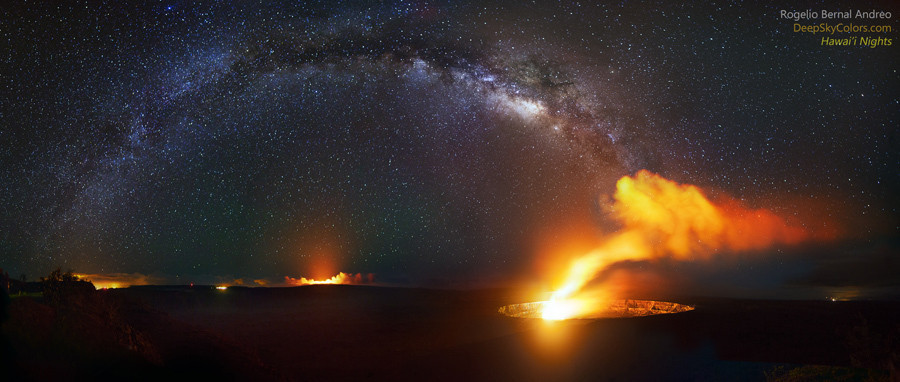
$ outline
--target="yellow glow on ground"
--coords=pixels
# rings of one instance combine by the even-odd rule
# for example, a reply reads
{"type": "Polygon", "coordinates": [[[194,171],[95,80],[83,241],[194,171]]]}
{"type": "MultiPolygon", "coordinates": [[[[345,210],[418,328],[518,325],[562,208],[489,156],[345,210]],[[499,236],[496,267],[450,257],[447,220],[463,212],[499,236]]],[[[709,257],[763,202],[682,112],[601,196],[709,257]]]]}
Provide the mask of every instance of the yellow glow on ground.
{"type": "Polygon", "coordinates": [[[609,300],[600,304],[591,304],[588,300],[568,299],[566,300],[544,301],[508,305],[500,308],[499,313],[512,317],[523,318],[540,318],[546,321],[558,321],[572,319],[589,319],[639,317],[651,315],[679,313],[694,310],[693,306],[671,302],[647,300],[609,300]]]}
{"type": "Polygon", "coordinates": [[[543,306],[541,317],[545,320],[562,320],[572,318],[577,313],[578,309],[577,302],[572,300],[557,300],[555,301],[546,301],[543,306]]]}

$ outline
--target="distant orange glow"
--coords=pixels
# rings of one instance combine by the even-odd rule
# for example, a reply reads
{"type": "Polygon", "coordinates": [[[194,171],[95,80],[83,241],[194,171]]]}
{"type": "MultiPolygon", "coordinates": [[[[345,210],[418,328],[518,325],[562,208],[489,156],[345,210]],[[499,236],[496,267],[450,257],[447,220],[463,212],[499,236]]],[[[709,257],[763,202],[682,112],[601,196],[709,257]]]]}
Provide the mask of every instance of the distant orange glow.
{"type": "Polygon", "coordinates": [[[282,234],[275,236],[273,245],[287,250],[283,253],[289,257],[289,269],[296,269],[308,278],[319,280],[330,278],[341,270],[343,259],[353,247],[354,240],[345,228],[341,218],[336,216],[322,216],[313,221],[306,221],[294,226],[287,226],[282,234]]]}
{"type": "Polygon", "coordinates": [[[336,275],[327,279],[315,279],[302,277],[298,279],[285,276],[286,284],[295,286],[306,285],[333,284],[362,284],[374,282],[374,275],[370,273],[364,276],[362,273],[352,274],[341,272],[336,275]]]}
{"type": "Polygon", "coordinates": [[[74,274],[82,280],[90,281],[98,289],[110,289],[125,288],[136,285],[145,285],[160,284],[161,280],[154,277],[137,273],[111,273],[107,274],[74,274]]]}
{"type": "Polygon", "coordinates": [[[327,279],[330,275],[334,275],[338,270],[334,263],[334,259],[337,255],[335,250],[331,248],[333,246],[323,244],[316,252],[311,259],[307,260],[307,264],[305,267],[313,279],[327,279]]]}
{"type": "MultiPolygon", "coordinates": [[[[554,320],[585,316],[605,308],[605,302],[617,297],[614,292],[625,288],[620,287],[586,288],[588,284],[611,265],[624,261],[638,261],[668,258],[683,261],[705,259],[716,253],[761,250],[777,244],[795,244],[809,239],[811,235],[803,228],[787,224],[785,220],[768,210],[747,208],[738,201],[727,199],[712,201],[696,186],[676,183],[645,170],[637,173],[634,177],[626,176],[618,180],[611,207],[612,217],[623,225],[617,233],[601,237],[595,248],[571,261],[562,283],[543,307],[543,319],[554,320]]],[[[617,281],[628,280],[618,276],[617,281]]]]}

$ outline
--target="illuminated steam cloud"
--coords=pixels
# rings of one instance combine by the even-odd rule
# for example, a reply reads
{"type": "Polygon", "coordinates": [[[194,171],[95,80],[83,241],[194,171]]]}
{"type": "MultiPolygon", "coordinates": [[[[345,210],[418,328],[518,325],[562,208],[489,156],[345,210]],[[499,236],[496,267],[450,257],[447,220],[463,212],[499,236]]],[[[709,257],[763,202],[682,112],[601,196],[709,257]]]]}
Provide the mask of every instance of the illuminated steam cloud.
{"type": "Polygon", "coordinates": [[[770,211],[763,209],[750,209],[733,200],[711,202],[697,186],[679,184],[647,171],[640,171],[633,177],[625,176],[618,181],[611,208],[612,217],[622,225],[621,230],[604,238],[602,244],[591,252],[578,258],[572,263],[562,287],[554,292],[544,311],[544,318],[558,319],[581,316],[603,307],[604,302],[614,298],[612,291],[585,287],[612,265],[624,261],[636,261],[666,258],[684,261],[706,259],[715,253],[759,250],[778,244],[795,244],[811,238],[811,234],[802,228],[790,225],[770,211]]]}
{"type": "Polygon", "coordinates": [[[331,284],[351,284],[355,285],[362,284],[370,284],[374,282],[374,274],[370,273],[364,276],[362,273],[351,274],[340,272],[340,273],[328,279],[320,280],[302,277],[298,279],[287,276],[285,278],[285,284],[295,286],[308,285],[331,284]]]}

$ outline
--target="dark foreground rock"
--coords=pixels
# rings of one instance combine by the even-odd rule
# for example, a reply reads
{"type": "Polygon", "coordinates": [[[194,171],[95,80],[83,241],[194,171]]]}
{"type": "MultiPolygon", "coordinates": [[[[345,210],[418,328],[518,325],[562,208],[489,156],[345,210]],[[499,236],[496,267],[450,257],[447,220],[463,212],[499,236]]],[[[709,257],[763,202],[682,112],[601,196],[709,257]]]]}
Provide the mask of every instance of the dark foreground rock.
{"type": "Polygon", "coordinates": [[[761,301],[714,299],[666,299],[697,308],[683,313],[640,317],[554,322],[508,317],[498,313],[500,307],[515,303],[513,292],[500,290],[456,291],[336,285],[289,288],[232,288],[222,291],[211,288],[167,287],[98,291],[67,306],[56,306],[32,297],[12,298],[9,320],[2,325],[5,379],[53,380],[69,376],[81,380],[385,380],[747,380],[889,380],[896,377],[900,351],[900,304],[894,302],[761,301]]]}

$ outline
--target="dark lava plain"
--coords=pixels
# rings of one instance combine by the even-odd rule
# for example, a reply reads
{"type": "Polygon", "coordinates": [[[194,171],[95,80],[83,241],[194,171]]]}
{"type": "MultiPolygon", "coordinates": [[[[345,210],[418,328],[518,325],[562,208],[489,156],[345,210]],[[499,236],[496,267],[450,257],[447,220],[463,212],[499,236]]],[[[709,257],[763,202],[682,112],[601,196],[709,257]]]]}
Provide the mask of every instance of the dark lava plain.
{"type": "Polygon", "coordinates": [[[9,320],[3,324],[3,379],[48,380],[66,377],[82,380],[155,380],[187,377],[200,380],[765,380],[835,379],[840,380],[889,380],[897,377],[900,348],[900,303],[869,301],[779,301],[684,298],[668,300],[697,306],[695,310],[683,313],[624,319],[578,320],[550,323],[540,320],[505,317],[497,312],[500,306],[516,302],[510,290],[443,290],[363,286],[323,285],[288,288],[232,288],[222,291],[209,287],[136,287],[118,290],[100,290],[65,303],[69,306],[51,306],[39,297],[16,297],[11,300],[9,320]]]}

